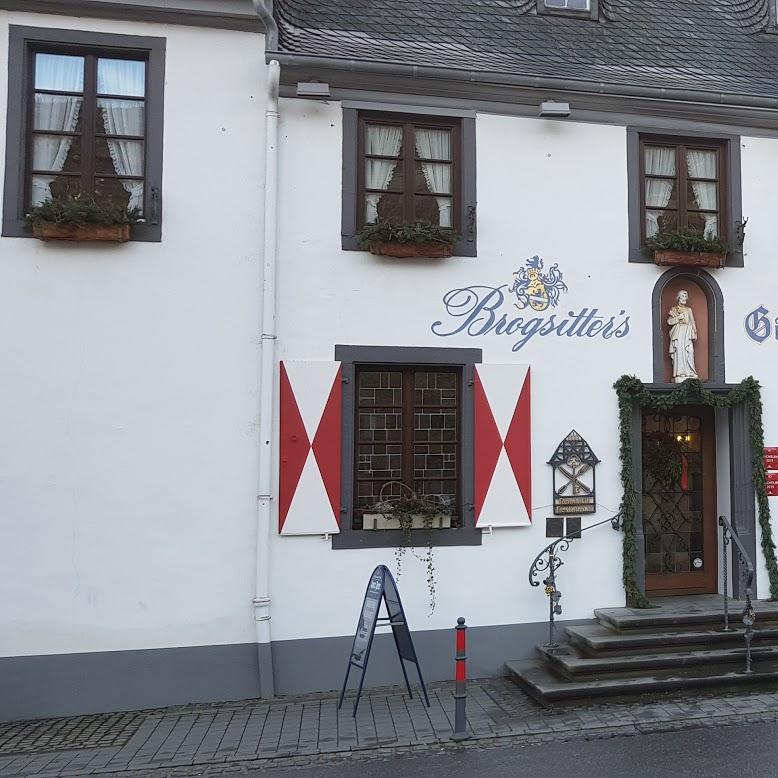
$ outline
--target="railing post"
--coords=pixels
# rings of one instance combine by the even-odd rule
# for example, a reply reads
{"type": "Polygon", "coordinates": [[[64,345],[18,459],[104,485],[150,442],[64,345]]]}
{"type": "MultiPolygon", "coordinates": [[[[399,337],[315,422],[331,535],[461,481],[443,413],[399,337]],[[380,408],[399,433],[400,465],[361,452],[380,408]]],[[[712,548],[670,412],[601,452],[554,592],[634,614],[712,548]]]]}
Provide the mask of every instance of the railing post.
{"type": "Polygon", "coordinates": [[[556,569],[561,563],[555,554],[553,550],[549,550],[548,566],[549,572],[549,576],[543,581],[545,588],[545,592],[549,599],[549,640],[545,647],[550,648],[558,648],[559,644],[556,640],[555,616],[561,614],[562,610],[560,603],[561,595],[556,586],[556,569]]]}
{"type": "Polygon", "coordinates": [[[746,646],[746,666],[745,673],[750,674],[752,670],[751,642],[753,637],[752,629],[755,619],[755,614],[753,610],[750,595],[750,589],[746,589],[746,604],[743,615],[743,621],[745,628],[744,638],[746,646]]]}
{"type": "Polygon", "coordinates": [[[468,738],[469,734],[467,730],[466,707],[467,690],[466,685],[466,632],[467,628],[463,617],[459,617],[457,621],[456,632],[455,679],[455,690],[454,694],[455,704],[455,718],[454,729],[451,740],[460,741],[468,738]]]}
{"type": "Polygon", "coordinates": [[[723,593],[724,601],[724,631],[731,631],[729,625],[728,602],[728,591],[729,587],[728,576],[728,556],[730,540],[728,530],[724,522],[723,517],[719,517],[719,524],[722,528],[723,550],[723,567],[724,589],[723,593]]]}

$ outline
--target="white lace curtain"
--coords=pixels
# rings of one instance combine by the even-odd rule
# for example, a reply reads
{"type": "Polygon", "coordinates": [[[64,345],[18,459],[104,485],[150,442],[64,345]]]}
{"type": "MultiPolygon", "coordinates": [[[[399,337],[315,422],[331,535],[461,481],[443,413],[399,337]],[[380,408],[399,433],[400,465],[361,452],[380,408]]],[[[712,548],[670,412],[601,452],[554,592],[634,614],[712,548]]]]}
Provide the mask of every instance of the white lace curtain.
{"type": "Polygon", "coordinates": [[[659,233],[659,219],[662,214],[662,211],[652,211],[651,208],[666,208],[670,201],[675,181],[676,171],[676,153],[674,148],[649,147],[645,149],[645,175],[660,176],[667,176],[671,180],[646,178],[646,236],[651,237],[659,233]]]}
{"type": "MultiPolygon", "coordinates": [[[[35,56],[35,88],[57,91],[78,92],[83,91],[84,60],[80,57],[40,54],[35,56]]],[[[36,130],[63,132],[75,132],[83,101],[81,96],[56,95],[35,93],[34,122],[36,130]]],[[[33,165],[36,170],[62,171],[73,141],[73,137],[52,135],[36,135],[34,140],[33,165]]],[[[32,181],[32,205],[38,205],[51,197],[50,186],[56,176],[35,175],[32,181]]]]}
{"type": "MultiPolygon", "coordinates": [[[[387,157],[398,157],[402,142],[402,128],[398,127],[368,125],[366,139],[366,154],[387,157]]],[[[366,175],[365,184],[367,189],[387,190],[399,162],[388,159],[367,159],[366,164],[366,175]]],[[[378,206],[382,195],[375,192],[367,192],[366,197],[366,223],[374,223],[378,221],[378,206]]]]}
{"type": "MultiPolygon", "coordinates": [[[[145,63],[136,61],[100,59],[98,65],[98,93],[142,97],[145,92],[145,63]]],[[[144,136],[144,103],[140,101],[100,98],[97,105],[102,111],[105,132],[110,135],[144,136]]],[[[108,148],[116,173],[123,176],[144,176],[144,148],[143,141],[108,139],[108,148]]],[[[128,207],[142,209],[144,190],[142,181],[125,180],[121,183],[130,196],[128,207]]]]}
{"type": "MultiPolygon", "coordinates": [[[[417,154],[422,159],[451,160],[451,133],[445,130],[423,129],[417,128],[415,132],[417,154]]],[[[429,190],[438,194],[451,193],[451,164],[440,162],[428,162],[422,161],[421,166],[429,190]]],[[[436,201],[438,206],[440,227],[452,227],[452,197],[437,197],[436,201]]]]}
{"type": "MultiPolygon", "coordinates": [[[[717,179],[717,155],[715,151],[689,150],[687,154],[687,162],[688,174],[690,178],[698,178],[717,179]]],[[[718,209],[717,198],[717,185],[715,180],[711,181],[690,181],[697,204],[701,209],[714,211],[718,209]]],[[[718,233],[718,214],[703,214],[705,222],[704,235],[708,238],[716,237],[718,233]]]]}

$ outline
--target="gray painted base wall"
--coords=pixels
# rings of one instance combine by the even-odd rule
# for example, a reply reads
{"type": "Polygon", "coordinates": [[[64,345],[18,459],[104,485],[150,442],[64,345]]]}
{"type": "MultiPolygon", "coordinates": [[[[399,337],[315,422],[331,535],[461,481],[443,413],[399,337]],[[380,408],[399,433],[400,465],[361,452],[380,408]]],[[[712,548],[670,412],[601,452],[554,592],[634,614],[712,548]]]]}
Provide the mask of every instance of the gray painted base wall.
{"type": "Polygon", "coordinates": [[[232,645],[66,654],[0,658],[0,717],[3,721],[150,708],[195,702],[244,699],[259,696],[257,673],[257,653],[255,644],[232,645]]]}
{"type": "MultiPolygon", "coordinates": [[[[353,636],[273,642],[272,647],[274,685],[267,679],[268,647],[245,644],[0,658],[0,721],[4,721],[151,708],[190,703],[249,699],[271,694],[288,695],[341,689],[353,636]],[[266,672],[260,686],[258,666],[266,672]]],[[[547,623],[474,627],[468,630],[468,674],[469,678],[502,676],[506,660],[529,658],[535,655],[535,645],[547,641],[547,623]]],[[[412,635],[426,682],[452,679],[454,670],[454,629],[417,632],[412,635]]],[[[403,678],[391,633],[375,636],[364,687],[403,684],[403,678]]],[[[359,681],[359,672],[352,668],[349,685],[353,690],[359,681]]],[[[590,620],[558,622],[560,630],[566,625],[590,623],[590,620]]],[[[412,665],[407,666],[412,685],[419,683],[412,665]]]]}
{"type": "MultiPolygon", "coordinates": [[[[273,642],[275,686],[277,694],[302,694],[314,691],[341,690],[353,636],[273,642]]],[[[533,658],[536,654],[535,646],[548,641],[548,623],[535,623],[473,627],[467,630],[467,673],[470,678],[496,677],[504,675],[504,664],[507,660],[533,658]]],[[[411,633],[425,682],[453,679],[455,633],[453,629],[411,633]]],[[[365,680],[365,687],[404,684],[392,635],[378,633],[374,640],[365,680]]],[[[357,688],[360,671],[353,667],[349,681],[349,689],[357,688]]],[[[592,623],[592,620],[557,622],[559,629],[577,624],[592,623]]],[[[413,665],[407,663],[409,679],[414,686],[418,681],[413,665]]]]}

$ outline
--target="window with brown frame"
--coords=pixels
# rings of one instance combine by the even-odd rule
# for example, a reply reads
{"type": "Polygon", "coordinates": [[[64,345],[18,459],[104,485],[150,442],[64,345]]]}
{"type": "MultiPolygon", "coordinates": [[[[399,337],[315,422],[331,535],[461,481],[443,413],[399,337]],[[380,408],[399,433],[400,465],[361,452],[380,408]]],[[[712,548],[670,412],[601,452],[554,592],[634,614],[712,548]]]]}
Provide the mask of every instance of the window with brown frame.
{"type": "Polygon", "coordinates": [[[10,25],[8,35],[8,92],[2,228],[3,237],[32,238],[26,219],[31,207],[47,200],[79,198],[100,206],[138,208],[143,218],[131,228],[130,240],[154,242],[162,241],[162,182],[165,66],[165,38],[77,30],[10,25]]]}
{"type": "Polygon", "coordinates": [[[27,207],[38,205],[48,199],[81,199],[101,205],[137,209],[143,214],[145,200],[146,80],[147,64],[144,58],[108,52],[80,51],[76,49],[43,49],[32,52],[31,84],[32,99],[29,104],[25,203],[27,207]]]}
{"type": "Polygon", "coordinates": [[[410,490],[421,496],[426,496],[446,507],[438,527],[461,527],[460,488],[461,368],[435,366],[356,366],[354,486],[353,530],[394,528],[373,508],[381,501],[408,495],[410,490]]]}
{"type": "Polygon", "coordinates": [[[425,222],[458,230],[461,192],[460,149],[461,124],[458,120],[412,117],[391,119],[361,115],[359,123],[357,226],[380,222],[403,224],[425,222]]]}
{"type": "Polygon", "coordinates": [[[720,237],[727,240],[726,229],[728,215],[727,190],[725,178],[727,146],[725,142],[664,138],[643,138],[640,144],[640,184],[642,222],[641,227],[643,241],[664,230],[691,228],[703,233],[708,237],[720,237]]]}

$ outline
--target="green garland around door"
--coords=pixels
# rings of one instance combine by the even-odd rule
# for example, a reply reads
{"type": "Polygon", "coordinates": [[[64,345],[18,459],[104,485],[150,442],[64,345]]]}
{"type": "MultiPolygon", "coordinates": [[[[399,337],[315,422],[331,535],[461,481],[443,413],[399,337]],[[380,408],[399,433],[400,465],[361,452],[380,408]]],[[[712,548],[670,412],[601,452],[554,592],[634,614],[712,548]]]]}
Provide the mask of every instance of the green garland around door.
{"type": "Polygon", "coordinates": [[[687,380],[668,393],[649,390],[637,377],[624,375],[614,384],[619,402],[621,477],[623,489],[623,579],[628,607],[649,608],[651,604],[643,591],[638,588],[635,568],[637,553],[635,515],[636,486],[633,481],[632,438],[632,413],[634,405],[659,411],[665,411],[682,404],[700,404],[715,407],[729,408],[747,402],[750,410],[750,430],[754,486],[757,499],[762,548],[769,576],[771,599],[778,599],[778,564],[776,560],[776,549],[772,536],[763,457],[764,441],[760,385],[753,377],[749,377],[725,393],[717,394],[705,388],[701,381],[694,379],[687,380]]]}

